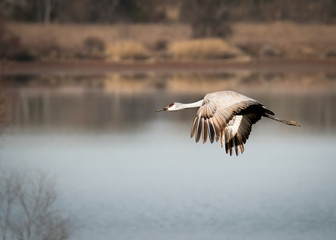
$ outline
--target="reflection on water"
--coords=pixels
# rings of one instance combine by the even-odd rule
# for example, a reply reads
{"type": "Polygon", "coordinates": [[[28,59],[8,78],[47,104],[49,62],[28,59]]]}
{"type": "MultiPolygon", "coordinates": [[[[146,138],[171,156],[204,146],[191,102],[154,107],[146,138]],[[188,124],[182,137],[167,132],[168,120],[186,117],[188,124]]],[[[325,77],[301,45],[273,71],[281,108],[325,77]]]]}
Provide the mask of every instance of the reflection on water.
{"type": "Polygon", "coordinates": [[[207,78],[191,76],[142,75],[133,77],[125,76],[47,77],[16,79],[10,92],[14,98],[9,107],[12,121],[10,130],[1,137],[0,163],[3,168],[43,169],[56,175],[59,185],[61,203],[80,227],[72,239],[250,239],[335,239],[336,235],[336,163],[334,159],[336,139],[336,97],[335,80],[323,74],[314,82],[309,76],[221,74],[207,78]],[[254,126],[243,155],[238,158],[227,156],[218,144],[197,144],[188,136],[196,110],[189,110],[173,113],[156,113],[155,109],[165,106],[173,101],[189,102],[201,99],[206,91],[225,88],[235,89],[261,101],[281,118],[297,120],[302,123],[302,128],[294,128],[264,119],[254,126]],[[282,86],[290,83],[290,88],[282,86]]]}
{"type": "MultiPolygon", "coordinates": [[[[173,101],[188,102],[193,102],[203,98],[204,94],[186,94],[167,91],[160,91],[141,94],[133,94],[131,95],[105,91],[101,89],[93,89],[78,90],[60,89],[50,90],[28,89],[15,89],[16,100],[13,106],[12,113],[13,125],[19,127],[29,127],[46,128],[50,130],[61,128],[79,129],[86,130],[90,129],[95,130],[111,130],[137,128],[142,128],[145,123],[152,121],[158,118],[177,119],[191,123],[196,112],[192,110],[182,111],[178,113],[164,113],[158,114],[154,110],[165,106],[173,101]]],[[[254,92],[244,91],[244,93],[260,101],[282,118],[295,119],[301,122],[306,126],[328,130],[336,127],[336,113],[335,109],[336,101],[336,92],[321,93],[291,94],[276,94],[262,91],[258,93],[254,92]]]]}

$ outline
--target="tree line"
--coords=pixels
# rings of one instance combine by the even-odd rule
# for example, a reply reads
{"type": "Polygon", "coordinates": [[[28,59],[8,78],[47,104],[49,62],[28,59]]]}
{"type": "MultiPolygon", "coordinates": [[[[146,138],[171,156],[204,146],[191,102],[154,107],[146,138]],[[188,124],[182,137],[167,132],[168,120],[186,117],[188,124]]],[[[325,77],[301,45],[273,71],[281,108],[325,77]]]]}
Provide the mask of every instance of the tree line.
{"type": "Polygon", "coordinates": [[[79,1],[57,0],[0,0],[0,17],[11,20],[44,23],[102,23],[109,24],[122,22],[127,23],[161,22],[174,21],[182,21],[192,23],[208,19],[219,21],[264,21],[287,20],[301,22],[318,22],[331,23],[335,22],[336,16],[336,0],[217,0],[121,0],[83,0],[79,1]],[[168,13],[172,11],[178,12],[173,17],[168,13]]]}

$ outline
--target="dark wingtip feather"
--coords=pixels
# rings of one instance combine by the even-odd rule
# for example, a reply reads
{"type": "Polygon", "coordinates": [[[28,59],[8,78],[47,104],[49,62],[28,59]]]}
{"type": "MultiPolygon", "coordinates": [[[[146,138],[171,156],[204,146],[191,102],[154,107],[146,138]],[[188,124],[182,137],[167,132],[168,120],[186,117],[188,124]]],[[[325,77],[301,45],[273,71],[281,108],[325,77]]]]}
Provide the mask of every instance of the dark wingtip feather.
{"type": "Polygon", "coordinates": [[[210,142],[212,143],[214,142],[215,134],[214,126],[212,124],[209,120],[207,120],[209,133],[210,142]]]}
{"type": "Polygon", "coordinates": [[[233,138],[235,139],[234,143],[235,147],[236,156],[240,155],[239,154],[238,145],[238,141],[237,137],[233,138]]]}
{"type": "Polygon", "coordinates": [[[231,146],[229,150],[230,154],[231,157],[233,153],[233,147],[231,146]]]}
{"type": "Polygon", "coordinates": [[[207,120],[204,120],[203,123],[203,127],[204,125],[203,130],[203,142],[204,144],[207,140],[208,136],[208,125],[207,120]]]}
{"type": "Polygon", "coordinates": [[[198,129],[196,137],[196,141],[197,143],[200,139],[202,132],[202,130],[204,123],[203,124],[204,121],[202,117],[199,122],[198,129]]]}

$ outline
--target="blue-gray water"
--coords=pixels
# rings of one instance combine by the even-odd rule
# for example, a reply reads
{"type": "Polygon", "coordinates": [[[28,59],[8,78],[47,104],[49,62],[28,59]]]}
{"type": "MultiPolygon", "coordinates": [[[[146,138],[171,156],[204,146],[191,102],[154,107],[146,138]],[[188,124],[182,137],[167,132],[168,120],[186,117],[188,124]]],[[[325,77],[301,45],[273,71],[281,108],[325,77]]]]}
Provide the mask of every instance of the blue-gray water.
{"type": "Polygon", "coordinates": [[[195,110],[172,113],[155,113],[155,109],[167,105],[172,101],[196,101],[203,95],[171,92],[160,88],[156,91],[129,93],[87,88],[82,89],[46,87],[38,88],[23,86],[14,90],[15,99],[10,102],[12,120],[1,137],[0,162],[3,169],[17,168],[28,172],[39,169],[55,176],[57,180],[58,202],[78,227],[70,239],[87,240],[128,239],[158,240],[184,239],[188,240],[207,239],[253,240],[274,239],[313,240],[317,239],[336,240],[336,96],[335,91],[280,94],[272,94],[266,91],[250,92],[253,97],[260,100],[282,118],[296,120],[302,123],[302,128],[291,127],[266,119],[262,120],[255,125],[245,148],[245,153],[237,158],[226,155],[219,143],[196,144],[189,136],[195,110]]]}

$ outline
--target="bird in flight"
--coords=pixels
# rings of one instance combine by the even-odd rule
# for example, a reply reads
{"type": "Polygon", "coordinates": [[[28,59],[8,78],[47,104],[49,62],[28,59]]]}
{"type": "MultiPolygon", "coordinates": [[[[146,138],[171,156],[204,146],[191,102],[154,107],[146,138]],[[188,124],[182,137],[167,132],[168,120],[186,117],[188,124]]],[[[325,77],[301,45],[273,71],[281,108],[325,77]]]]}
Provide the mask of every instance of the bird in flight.
{"type": "Polygon", "coordinates": [[[254,124],[261,119],[262,116],[288,125],[296,126],[300,126],[299,122],[293,121],[282,120],[275,117],[273,112],[265,107],[259,102],[246,96],[233,91],[218,91],[220,92],[207,93],[203,99],[193,103],[184,103],[174,102],[162,109],[157,110],[157,112],[164,111],[177,111],[190,108],[199,108],[193,123],[191,131],[191,139],[194,135],[197,143],[202,138],[204,144],[209,137],[210,143],[221,140],[221,147],[225,146],[226,153],[231,155],[235,152],[237,156],[244,151],[244,146],[250,134],[252,128],[252,124],[254,124]]]}

